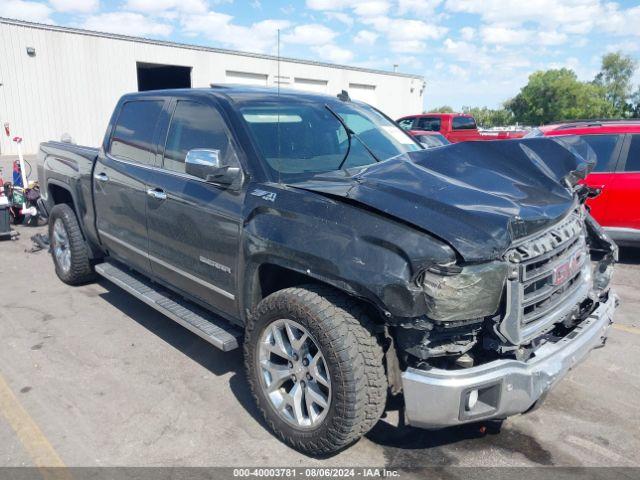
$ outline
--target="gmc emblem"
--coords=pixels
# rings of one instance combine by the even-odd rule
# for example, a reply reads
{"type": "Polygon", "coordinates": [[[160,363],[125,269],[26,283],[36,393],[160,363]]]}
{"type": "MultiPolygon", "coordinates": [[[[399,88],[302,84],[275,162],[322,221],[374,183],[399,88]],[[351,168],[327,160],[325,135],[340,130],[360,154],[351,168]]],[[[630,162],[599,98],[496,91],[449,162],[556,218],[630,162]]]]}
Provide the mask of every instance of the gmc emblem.
{"type": "Polygon", "coordinates": [[[557,286],[563,284],[575,275],[581,267],[583,255],[583,251],[577,251],[570,258],[553,269],[552,274],[552,285],[557,286]]]}

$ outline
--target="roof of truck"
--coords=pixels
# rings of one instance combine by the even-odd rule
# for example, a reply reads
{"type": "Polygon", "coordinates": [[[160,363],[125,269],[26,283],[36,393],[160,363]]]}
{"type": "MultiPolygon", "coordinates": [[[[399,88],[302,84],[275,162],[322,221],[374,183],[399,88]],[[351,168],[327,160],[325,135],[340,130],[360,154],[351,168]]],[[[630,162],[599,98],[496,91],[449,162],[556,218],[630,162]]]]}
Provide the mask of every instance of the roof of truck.
{"type": "MultiPolygon", "coordinates": [[[[234,102],[241,102],[245,100],[266,99],[274,99],[278,97],[295,98],[317,102],[338,101],[338,98],[334,95],[284,88],[255,86],[232,84],[214,84],[210,87],[202,88],[166,89],[132,93],[127,95],[127,97],[186,95],[210,95],[227,98],[234,102]]],[[[354,103],[361,103],[354,100],[354,103]]]]}

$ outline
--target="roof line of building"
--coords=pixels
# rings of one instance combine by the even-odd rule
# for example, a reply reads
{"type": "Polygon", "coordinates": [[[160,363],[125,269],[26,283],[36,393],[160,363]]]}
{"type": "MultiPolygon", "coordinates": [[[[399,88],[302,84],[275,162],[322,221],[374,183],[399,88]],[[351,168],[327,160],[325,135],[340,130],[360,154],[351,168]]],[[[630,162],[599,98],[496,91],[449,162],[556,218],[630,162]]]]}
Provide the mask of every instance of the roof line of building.
{"type": "MultiPolygon", "coordinates": [[[[278,57],[274,55],[263,54],[211,47],[182,43],[145,38],[126,35],[95,31],[69,27],[38,23],[15,19],[0,17],[0,23],[15,25],[46,30],[97,37],[110,38],[119,40],[143,43],[187,49],[263,59],[277,61],[278,57]]],[[[420,80],[425,80],[422,75],[403,73],[359,67],[342,65],[316,61],[286,57],[280,57],[280,61],[311,65],[371,73],[383,75],[412,78],[420,80]]]]}

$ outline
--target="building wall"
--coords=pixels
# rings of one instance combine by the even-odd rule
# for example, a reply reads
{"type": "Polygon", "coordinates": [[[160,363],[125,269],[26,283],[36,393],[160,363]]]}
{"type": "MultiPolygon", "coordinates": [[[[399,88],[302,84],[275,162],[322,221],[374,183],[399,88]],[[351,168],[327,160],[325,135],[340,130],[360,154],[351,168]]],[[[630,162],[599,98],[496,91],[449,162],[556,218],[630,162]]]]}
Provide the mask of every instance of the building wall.
{"type": "MultiPolygon", "coordinates": [[[[122,94],[137,90],[136,62],[156,63],[192,67],[191,78],[193,87],[205,87],[212,83],[248,83],[271,86],[278,85],[278,62],[272,57],[135,39],[5,20],[0,20],[0,123],[10,122],[11,134],[23,137],[23,152],[36,153],[39,142],[60,138],[63,133],[69,133],[76,143],[96,146],[100,143],[114,105],[122,94]],[[28,56],[27,47],[35,48],[35,56],[28,56]]],[[[424,81],[421,77],[373,71],[287,59],[280,62],[280,86],[333,94],[347,89],[352,97],[372,104],[393,118],[422,111],[424,81]]],[[[15,154],[15,145],[2,133],[0,140],[0,155],[15,154]]]]}

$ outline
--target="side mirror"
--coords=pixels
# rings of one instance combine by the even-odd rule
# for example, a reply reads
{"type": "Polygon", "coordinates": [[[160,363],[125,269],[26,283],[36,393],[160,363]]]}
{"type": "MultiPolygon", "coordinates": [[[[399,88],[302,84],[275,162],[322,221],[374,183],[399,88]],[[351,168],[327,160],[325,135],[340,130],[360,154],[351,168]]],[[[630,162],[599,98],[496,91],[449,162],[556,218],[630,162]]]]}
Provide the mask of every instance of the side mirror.
{"type": "Polygon", "coordinates": [[[193,149],[187,152],[185,160],[185,172],[190,175],[203,179],[208,182],[223,185],[232,185],[242,177],[240,167],[235,167],[228,165],[224,165],[220,158],[220,150],[198,149],[193,149]]]}

